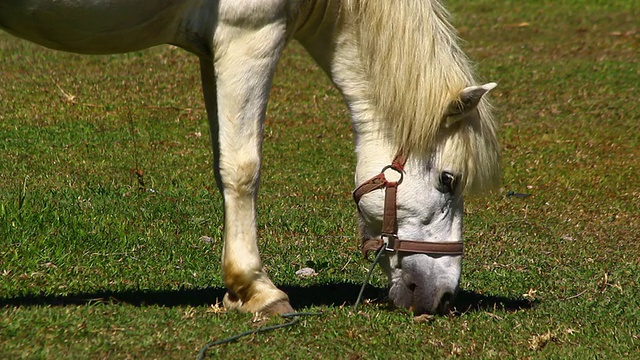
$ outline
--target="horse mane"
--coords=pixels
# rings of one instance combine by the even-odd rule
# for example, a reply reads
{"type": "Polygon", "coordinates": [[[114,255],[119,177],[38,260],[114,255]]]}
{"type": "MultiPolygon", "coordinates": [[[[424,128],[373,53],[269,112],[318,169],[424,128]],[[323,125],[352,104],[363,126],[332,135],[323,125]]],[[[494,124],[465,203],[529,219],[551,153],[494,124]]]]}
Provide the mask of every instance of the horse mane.
{"type": "Polygon", "coordinates": [[[495,187],[499,179],[499,154],[495,127],[488,102],[484,99],[479,104],[476,112],[448,128],[443,125],[444,115],[450,103],[458,99],[458,95],[465,87],[476,84],[473,76],[471,63],[459,46],[457,33],[449,21],[449,14],[437,0],[418,1],[374,0],[343,0],[342,13],[345,23],[352,27],[358,43],[377,118],[381,120],[380,129],[391,136],[391,141],[397,150],[412,156],[426,156],[438,150],[442,157],[436,163],[464,176],[463,182],[465,190],[474,193],[495,187]]]}

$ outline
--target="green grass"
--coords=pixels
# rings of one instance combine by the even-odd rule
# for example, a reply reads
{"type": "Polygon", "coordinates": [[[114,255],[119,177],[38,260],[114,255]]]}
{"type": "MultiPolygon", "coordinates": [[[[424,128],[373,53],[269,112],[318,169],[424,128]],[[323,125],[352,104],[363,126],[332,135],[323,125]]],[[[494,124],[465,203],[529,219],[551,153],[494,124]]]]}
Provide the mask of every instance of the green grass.
{"type": "MultiPolygon", "coordinates": [[[[468,54],[475,60],[481,79],[500,83],[492,95],[500,127],[503,173],[503,192],[467,201],[465,229],[466,249],[461,293],[457,306],[462,315],[416,324],[408,313],[372,301],[355,313],[350,309],[368,264],[361,260],[357,247],[355,208],[350,199],[355,159],[348,116],[339,93],[295,43],[287,50],[277,74],[268,111],[259,217],[261,252],[271,278],[289,293],[296,308],[324,312],[322,317],[307,318],[293,328],[253,336],[209,351],[212,357],[253,358],[640,358],[640,301],[637,294],[640,277],[640,189],[640,106],[636,94],[640,80],[640,10],[628,1],[453,1],[448,2],[468,54]],[[293,272],[310,264],[320,273],[315,278],[298,279],[293,272]],[[532,194],[524,199],[503,196],[509,190],[532,194]]],[[[253,328],[250,314],[222,313],[212,306],[224,294],[219,265],[222,212],[211,169],[212,159],[195,58],[177,49],[162,47],[128,55],[89,57],[49,51],[1,33],[0,38],[0,358],[59,359],[105,358],[194,359],[202,344],[253,328]]],[[[377,271],[367,297],[376,298],[386,279],[377,271]]]]}

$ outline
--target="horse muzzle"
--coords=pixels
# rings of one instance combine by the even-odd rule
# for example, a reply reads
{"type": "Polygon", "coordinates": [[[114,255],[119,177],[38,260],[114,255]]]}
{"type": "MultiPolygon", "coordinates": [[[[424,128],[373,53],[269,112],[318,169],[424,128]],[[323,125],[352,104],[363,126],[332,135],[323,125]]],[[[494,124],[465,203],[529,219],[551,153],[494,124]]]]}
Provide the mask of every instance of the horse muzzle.
{"type": "Polygon", "coordinates": [[[401,268],[394,269],[389,294],[390,298],[396,306],[410,309],[415,315],[426,314],[439,314],[444,315],[449,313],[458,291],[461,269],[461,256],[433,258],[423,254],[415,254],[402,257],[400,261],[401,268]]]}

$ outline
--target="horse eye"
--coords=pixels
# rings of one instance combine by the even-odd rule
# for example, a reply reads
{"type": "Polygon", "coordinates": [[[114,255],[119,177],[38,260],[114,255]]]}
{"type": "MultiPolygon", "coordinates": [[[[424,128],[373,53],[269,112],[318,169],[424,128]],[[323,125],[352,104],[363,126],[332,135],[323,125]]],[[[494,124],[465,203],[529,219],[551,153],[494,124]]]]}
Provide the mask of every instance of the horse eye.
{"type": "Polygon", "coordinates": [[[445,171],[440,174],[440,190],[444,193],[451,193],[454,191],[455,185],[455,181],[456,179],[454,175],[448,172],[445,171]]]}

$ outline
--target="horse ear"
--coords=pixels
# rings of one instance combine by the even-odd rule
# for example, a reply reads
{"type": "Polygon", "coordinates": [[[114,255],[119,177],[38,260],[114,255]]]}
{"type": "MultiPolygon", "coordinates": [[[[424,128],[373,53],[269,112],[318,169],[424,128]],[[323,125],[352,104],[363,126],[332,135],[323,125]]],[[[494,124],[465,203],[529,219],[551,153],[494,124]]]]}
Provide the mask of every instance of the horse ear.
{"type": "Polygon", "coordinates": [[[493,82],[482,85],[467,87],[460,92],[458,98],[449,105],[445,114],[446,126],[449,126],[461,120],[473,110],[475,109],[482,98],[485,94],[497,86],[497,84],[493,82]]]}

